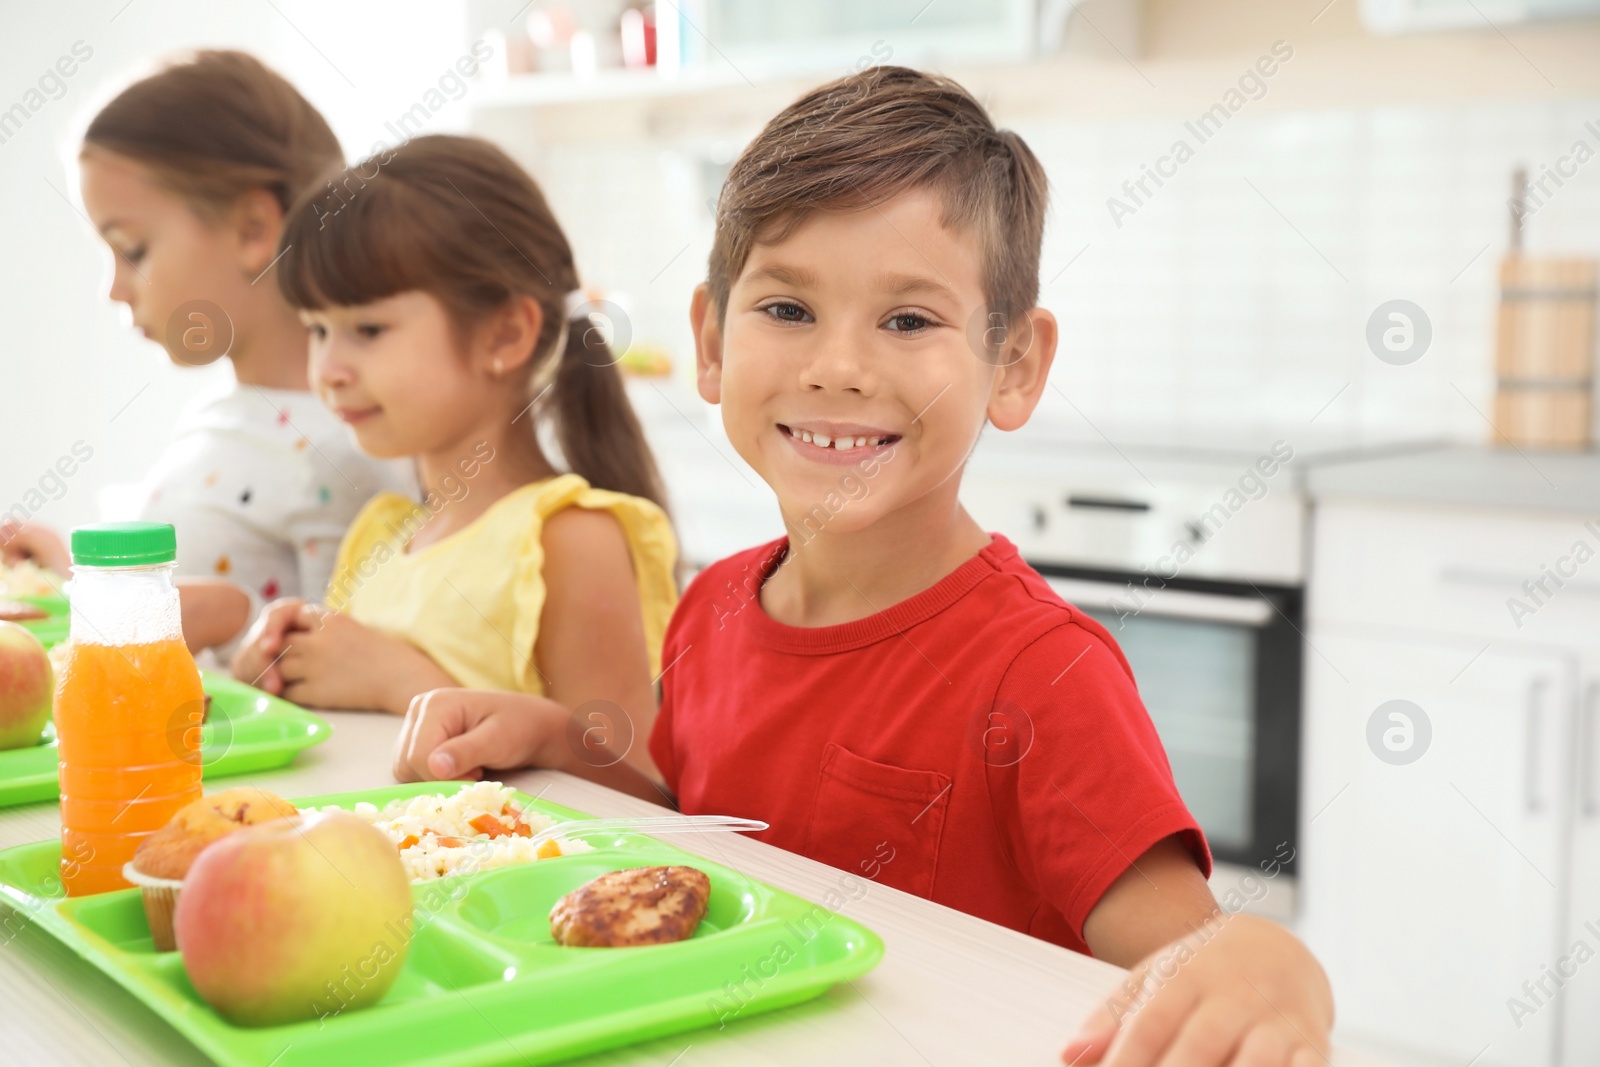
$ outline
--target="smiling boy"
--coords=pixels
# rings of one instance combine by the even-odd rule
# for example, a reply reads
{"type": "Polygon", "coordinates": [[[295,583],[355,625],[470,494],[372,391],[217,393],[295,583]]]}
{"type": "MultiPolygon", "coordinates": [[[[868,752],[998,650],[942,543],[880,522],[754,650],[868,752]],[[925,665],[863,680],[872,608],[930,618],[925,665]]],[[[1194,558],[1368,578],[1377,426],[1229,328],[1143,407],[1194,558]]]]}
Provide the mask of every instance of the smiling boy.
{"type": "MultiPolygon", "coordinates": [[[[1211,860],[1201,832],[1176,791],[1165,755],[1120,650],[1102,627],[1059,599],[1004,538],[983,532],[957,498],[965,464],[986,424],[1006,432],[1023,426],[1041,398],[1057,342],[1054,316],[1036,305],[1046,190],[1042,167],[1018,136],[995,128],[982,108],[956,83],[902,68],[877,67],[812,91],[773,120],[733,166],[721,198],[707,281],[693,294],[700,395],[720,406],[730,442],[773,490],[790,536],[711,565],[685,592],[665,641],[662,701],[648,753],[683,812],[725,812],[769,821],[766,841],[1136,971],[1127,986],[1082,1028],[1063,1055],[1074,1063],[1293,1065],[1318,1063],[1331,1022],[1331,996],[1319,965],[1286,930],[1247,915],[1223,918],[1205,883],[1211,860]]],[[[399,777],[442,777],[533,762],[597,776],[564,749],[565,712],[518,698],[448,691],[414,702],[396,757],[399,777]]],[[[610,784],[630,785],[621,765],[605,771],[610,784]]],[[[632,767],[649,774],[651,760],[632,753],[632,767]]]]}

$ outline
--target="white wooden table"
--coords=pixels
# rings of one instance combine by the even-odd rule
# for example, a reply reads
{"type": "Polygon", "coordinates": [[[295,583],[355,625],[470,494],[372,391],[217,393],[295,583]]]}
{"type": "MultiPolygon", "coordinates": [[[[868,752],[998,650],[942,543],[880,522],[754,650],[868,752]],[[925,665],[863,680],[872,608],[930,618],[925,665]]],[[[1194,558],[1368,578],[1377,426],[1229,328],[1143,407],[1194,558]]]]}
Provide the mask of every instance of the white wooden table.
{"type": "MultiPolygon", "coordinates": [[[[875,971],[805,1004],[646,1043],[576,1062],[587,1065],[651,1065],[661,1067],[862,1064],[937,1067],[962,1064],[1054,1065],[1077,1023],[1119,980],[1120,969],[882,885],[867,883],[867,892],[842,910],[883,937],[887,954],[875,971]]],[[[187,1067],[211,1062],[184,1038],[109,979],[31,924],[0,950],[0,1064],[102,1067],[187,1067]]],[[[382,714],[323,712],[335,728],[328,742],[303,754],[292,767],[226,780],[255,783],[291,798],[393,784],[390,753],[400,720],[382,714]]],[[[672,843],[815,902],[840,884],[841,871],[736,834],[673,835],[672,843]]],[[[559,772],[527,772],[500,776],[523,791],[598,816],[661,812],[645,802],[559,772]]],[[[0,848],[49,838],[59,834],[58,807],[48,803],[0,810],[0,848]]],[[[1341,1052],[1333,1064],[1348,1067],[1375,1061],[1341,1052]]]]}

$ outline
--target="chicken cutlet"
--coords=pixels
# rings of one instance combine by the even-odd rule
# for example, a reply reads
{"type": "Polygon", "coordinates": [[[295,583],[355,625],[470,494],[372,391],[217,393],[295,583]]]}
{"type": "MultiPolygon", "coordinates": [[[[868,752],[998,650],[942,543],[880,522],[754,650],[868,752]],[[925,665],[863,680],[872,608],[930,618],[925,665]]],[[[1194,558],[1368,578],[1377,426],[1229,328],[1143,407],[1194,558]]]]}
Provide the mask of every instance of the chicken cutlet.
{"type": "Polygon", "coordinates": [[[557,943],[570,947],[628,947],[668,943],[689,938],[707,913],[710,885],[706,873],[688,866],[658,866],[620,870],[599,876],[559,899],[550,913],[551,932],[557,943]]]}

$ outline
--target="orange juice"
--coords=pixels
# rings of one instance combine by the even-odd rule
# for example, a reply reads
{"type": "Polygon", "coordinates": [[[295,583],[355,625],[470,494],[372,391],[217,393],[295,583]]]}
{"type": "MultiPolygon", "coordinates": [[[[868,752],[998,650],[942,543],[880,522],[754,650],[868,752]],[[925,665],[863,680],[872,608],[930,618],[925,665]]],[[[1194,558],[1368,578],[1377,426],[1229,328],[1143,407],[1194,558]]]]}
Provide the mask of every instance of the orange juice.
{"type": "Polygon", "coordinates": [[[55,707],[59,744],[63,846],[62,879],[69,895],[85,895],[128,886],[120,871],[144,837],[166,824],[177,810],[201,795],[199,728],[204,696],[195,663],[181,640],[121,646],[71,643],[59,677],[55,707]]]}
{"type": "Polygon", "coordinates": [[[69,592],[72,615],[71,636],[57,680],[54,713],[58,742],[62,832],[61,876],[68,896],[80,896],[129,886],[120,872],[144,838],[167,823],[176,811],[201,795],[200,727],[204,697],[198,670],[182,640],[176,588],[172,580],[172,527],[137,523],[80,528],[73,531],[74,576],[69,592]]]}

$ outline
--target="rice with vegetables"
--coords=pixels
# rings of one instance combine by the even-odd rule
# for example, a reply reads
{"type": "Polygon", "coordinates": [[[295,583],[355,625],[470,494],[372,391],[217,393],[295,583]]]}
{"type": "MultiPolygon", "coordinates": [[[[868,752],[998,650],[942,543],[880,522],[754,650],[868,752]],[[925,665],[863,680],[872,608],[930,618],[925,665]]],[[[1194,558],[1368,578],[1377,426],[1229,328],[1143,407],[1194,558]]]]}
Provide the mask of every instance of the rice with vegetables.
{"type": "MultiPolygon", "coordinates": [[[[379,829],[396,845],[406,874],[415,883],[452,875],[495,869],[592,849],[583,841],[558,838],[533,846],[531,836],[556,824],[551,818],[515,803],[514,789],[496,782],[477,782],[452,795],[431,794],[392,801],[381,808],[367,802],[358,802],[351,811],[379,829]]],[[[334,810],[332,805],[319,809],[306,808],[301,811],[334,810]]]]}
{"type": "Polygon", "coordinates": [[[0,596],[11,598],[29,596],[38,597],[62,595],[63,578],[29,560],[20,560],[11,564],[0,563],[0,596]]]}

